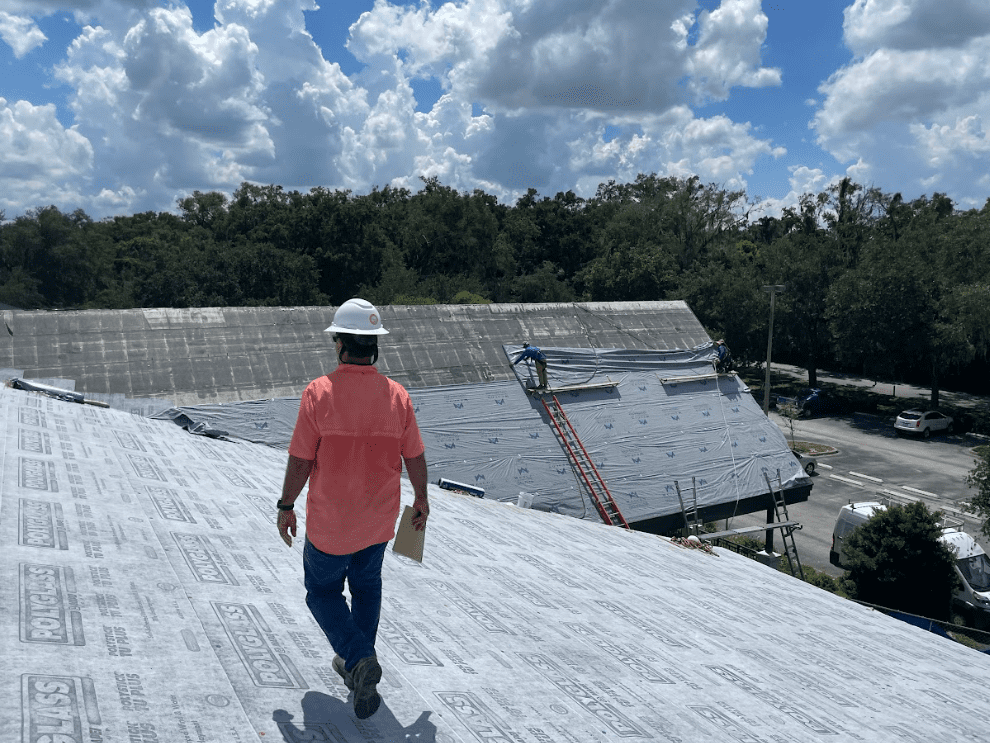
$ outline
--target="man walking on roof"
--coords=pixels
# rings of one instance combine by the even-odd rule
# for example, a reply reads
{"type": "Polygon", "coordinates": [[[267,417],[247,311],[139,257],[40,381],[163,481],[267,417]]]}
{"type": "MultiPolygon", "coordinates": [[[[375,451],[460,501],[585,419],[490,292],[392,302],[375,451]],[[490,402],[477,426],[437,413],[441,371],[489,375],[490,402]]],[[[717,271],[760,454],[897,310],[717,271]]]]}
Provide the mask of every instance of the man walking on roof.
{"type": "Polygon", "coordinates": [[[377,337],[387,334],[375,306],[357,297],[340,306],[326,332],[332,332],[339,364],[336,370],[311,382],[304,391],[291,443],[278,516],[278,531],[290,548],[298,526],[292,506],[308,479],[310,484],[306,503],[307,529],[303,554],[307,605],[336,652],[332,665],[354,695],[355,716],[363,720],[376,712],[382,700],[376,689],[383,673],[374,651],[382,600],[382,565],[387,542],[393,537],[400,504],[400,479],[403,460],[415,493],[413,527],[424,530],[429,513],[425,451],[409,395],[400,384],[380,374],[373,365],[378,359],[377,337]],[[342,592],[346,578],[352,600],[349,608],[342,592]]]}
{"type": "Polygon", "coordinates": [[[524,359],[532,359],[536,368],[539,381],[539,385],[536,389],[548,389],[547,376],[546,374],[547,364],[546,356],[539,347],[531,346],[528,342],[524,342],[522,351],[517,359],[513,362],[513,367],[524,359]]]}

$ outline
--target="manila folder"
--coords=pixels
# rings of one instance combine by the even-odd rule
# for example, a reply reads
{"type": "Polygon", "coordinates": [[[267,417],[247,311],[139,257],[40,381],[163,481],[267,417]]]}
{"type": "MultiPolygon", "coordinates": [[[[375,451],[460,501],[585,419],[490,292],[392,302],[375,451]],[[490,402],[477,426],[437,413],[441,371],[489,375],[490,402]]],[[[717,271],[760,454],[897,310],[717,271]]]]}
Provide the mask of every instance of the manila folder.
{"type": "Polygon", "coordinates": [[[422,563],[425,538],[425,530],[421,531],[415,530],[412,520],[416,512],[413,507],[407,505],[404,509],[393,545],[393,551],[422,563]]]}

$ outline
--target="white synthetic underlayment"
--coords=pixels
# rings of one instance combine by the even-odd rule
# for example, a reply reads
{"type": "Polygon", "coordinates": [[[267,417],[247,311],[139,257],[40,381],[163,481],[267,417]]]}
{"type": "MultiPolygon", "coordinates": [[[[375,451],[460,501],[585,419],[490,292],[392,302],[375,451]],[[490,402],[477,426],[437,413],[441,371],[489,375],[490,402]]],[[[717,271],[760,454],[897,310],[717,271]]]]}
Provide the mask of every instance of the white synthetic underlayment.
{"type": "Polygon", "coordinates": [[[330,667],[332,652],[304,604],[300,541],[287,549],[273,525],[286,454],[260,445],[207,440],[167,423],[0,388],[0,648],[0,742],[5,743],[296,742],[439,741],[529,743],[628,740],[691,741],[985,741],[990,733],[990,657],[865,609],[730,552],[704,554],[658,537],[434,489],[423,565],[387,552],[384,567],[385,597],[378,649],[384,672],[382,708],[367,721],[355,720],[346,689],[330,667]]]}

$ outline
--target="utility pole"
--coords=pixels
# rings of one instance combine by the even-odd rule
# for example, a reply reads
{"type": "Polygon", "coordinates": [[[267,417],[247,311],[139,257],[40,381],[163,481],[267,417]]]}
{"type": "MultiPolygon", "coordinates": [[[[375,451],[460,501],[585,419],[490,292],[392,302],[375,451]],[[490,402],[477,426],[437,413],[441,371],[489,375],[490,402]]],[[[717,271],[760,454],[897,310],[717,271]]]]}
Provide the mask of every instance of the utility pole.
{"type": "Polygon", "coordinates": [[[786,291],[786,285],[770,285],[762,287],[764,291],[769,292],[771,297],[770,308],[770,320],[768,336],[764,398],[763,408],[765,415],[769,416],[771,354],[772,346],[774,315],[775,299],[777,294],[786,291]]]}

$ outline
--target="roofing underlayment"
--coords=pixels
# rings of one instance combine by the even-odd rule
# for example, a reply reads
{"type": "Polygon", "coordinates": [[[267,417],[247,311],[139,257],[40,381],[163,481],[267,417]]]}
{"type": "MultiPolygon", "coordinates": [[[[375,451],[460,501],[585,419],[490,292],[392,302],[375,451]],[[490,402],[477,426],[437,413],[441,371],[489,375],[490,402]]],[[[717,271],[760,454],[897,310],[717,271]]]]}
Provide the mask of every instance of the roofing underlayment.
{"type": "MultiPolygon", "coordinates": [[[[790,454],[782,433],[766,417],[737,376],[713,376],[711,340],[684,302],[394,306],[382,307],[383,324],[392,332],[382,338],[378,369],[410,388],[433,475],[485,489],[485,498],[516,500],[521,492],[532,495],[535,508],[580,517],[599,518],[539,398],[526,394],[525,385],[536,382],[530,362],[512,365],[525,339],[547,351],[550,386],[570,388],[557,396],[627,521],[641,529],[663,533],[683,525],[682,506],[697,506],[702,520],[716,520],[772,507],[764,474],[781,480],[790,503],[808,499],[812,484],[790,454]],[[612,387],[587,389],[605,382],[612,387]]],[[[205,309],[3,313],[13,330],[7,362],[29,363],[30,376],[46,376],[128,412],[150,415],[167,408],[161,399],[133,400],[151,394],[185,401],[179,409],[184,424],[221,430],[244,439],[286,447],[297,415],[299,396],[308,381],[336,367],[325,330],[334,308],[209,308],[205,309]]]]}
{"type": "MultiPolygon", "coordinates": [[[[365,722],[354,718],[347,690],[331,668],[332,652],[305,605],[300,541],[286,548],[273,525],[286,454],[265,445],[196,437],[167,422],[0,388],[0,633],[5,672],[0,676],[0,741],[15,743],[246,743],[256,741],[355,743],[410,741],[425,743],[649,741],[983,741],[990,724],[990,657],[860,606],[730,552],[687,549],[665,538],[430,488],[432,510],[423,564],[386,552],[383,613],[376,652],[384,669],[382,708],[365,722]]],[[[412,501],[410,485],[403,480],[403,501],[412,501]]]]}
{"type": "MultiPolygon", "coordinates": [[[[780,429],[764,415],[746,386],[736,375],[714,375],[712,343],[693,350],[667,351],[612,349],[543,348],[548,360],[548,377],[565,412],[626,520],[647,531],[665,532],[683,525],[682,506],[697,507],[706,521],[768,509],[770,503],[765,473],[777,488],[782,481],[789,503],[807,500],[812,484],[793,456],[780,429]]],[[[505,346],[504,365],[516,372],[517,380],[410,390],[434,480],[441,477],[485,490],[485,498],[516,501],[521,493],[531,494],[534,508],[595,520],[601,519],[558,437],[543,402],[552,398],[525,390],[536,382],[532,365],[512,364],[522,347],[505,346]]],[[[186,419],[251,440],[287,448],[298,410],[298,397],[250,403],[187,406],[180,409],[186,419]]]]}

